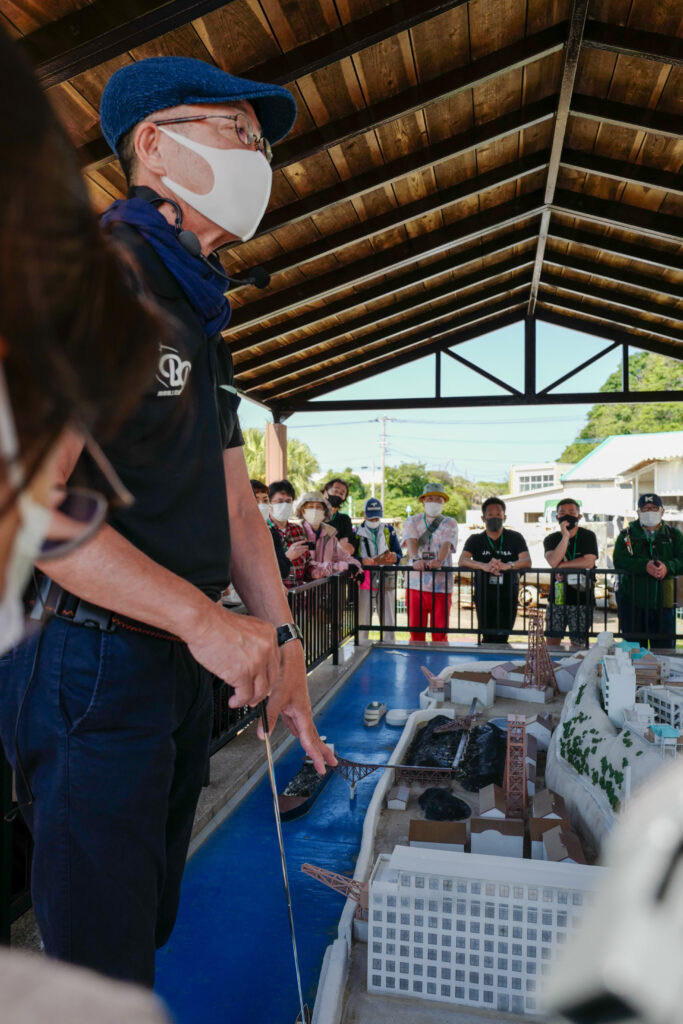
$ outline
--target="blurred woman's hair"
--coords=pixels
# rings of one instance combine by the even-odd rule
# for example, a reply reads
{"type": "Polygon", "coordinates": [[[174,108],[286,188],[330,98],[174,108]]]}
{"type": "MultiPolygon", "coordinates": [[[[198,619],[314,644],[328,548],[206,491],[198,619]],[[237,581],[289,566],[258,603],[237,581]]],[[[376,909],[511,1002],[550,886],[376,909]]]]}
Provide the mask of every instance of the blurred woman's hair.
{"type": "Polygon", "coordinates": [[[28,476],[38,467],[65,425],[85,425],[104,438],[112,435],[152,381],[164,324],[142,292],[129,258],[113,239],[102,237],[79,167],[76,152],[17,47],[0,29],[0,346],[20,442],[21,456],[28,476]]]}

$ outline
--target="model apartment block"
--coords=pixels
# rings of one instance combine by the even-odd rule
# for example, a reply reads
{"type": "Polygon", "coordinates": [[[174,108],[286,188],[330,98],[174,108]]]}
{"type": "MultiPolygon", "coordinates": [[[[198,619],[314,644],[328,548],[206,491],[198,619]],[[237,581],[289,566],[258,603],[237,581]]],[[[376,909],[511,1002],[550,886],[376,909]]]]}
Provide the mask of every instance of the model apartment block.
{"type": "Polygon", "coordinates": [[[683,694],[676,689],[655,685],[641,687],[639,694],[639,699],[646,702],[653,710],[657,722],[671,726],[683,732],[683,694]]]}
{"type": "Polygon", "coordinates": [[[605,656],[600,663],[599,670],[604,708],[611,722],[618,728],[623,728],[625,709],[632,707],[635,702],[636,694],[636,678],[634,669],[629,655],[621,649],[616,648],[614,654],[605,656]]]}
{"type": "Polygon", "coordinates": [[[368,991],[524,1014],[540,1012],[539,992],[557,952],[578,926],[605,869],[599,867],[396,846],[392,854],[381,854],[376,861],[369,884],[368,991]]]}

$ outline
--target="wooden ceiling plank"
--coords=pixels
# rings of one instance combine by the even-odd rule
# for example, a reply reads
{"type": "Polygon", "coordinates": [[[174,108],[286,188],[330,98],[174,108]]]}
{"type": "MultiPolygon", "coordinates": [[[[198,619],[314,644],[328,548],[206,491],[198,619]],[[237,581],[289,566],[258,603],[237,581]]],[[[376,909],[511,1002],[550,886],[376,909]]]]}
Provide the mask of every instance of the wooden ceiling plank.
{"type": "MultiPolygon", "coordinates": [[[[313,216],[341,202],[352,200],[376,189],[388,187],[401,178],[437,167],[443,162],[457,158],[481,146],[490,145],[497,140],[514,135],[523,129],[551,119],[554,111],[554,98],[550,97],[458,134],[433,146],[405,156],[333,186],[268,214],[263,218],[255,237],[266,234],[306,217],[313,216]]],[[[532,157],[531,164],[537,166],[532,157]]]]}
{"type": "MultiPolygon", "coordinates": [[[[628,329],[624,329],[603,322],[596,325],[592,319],[581,320],[579,316],[566,315],[547,308],[540,300],[537,309],[536,319],[557,326],[587,334],[594,338],[598,336],[618,343],[640,348],[673,358],[683,359],[683,346],[677,343],[657,340],[633,333],[628,329]]],[[[581,312],[581,306],[569,304],[566,308],[577,314],[581,312]]]]}
{"type": "Polygon", "coordinates": [[[673,193],[677,195],[683,195],[683,180],[680,175],[630,161],[616,160],[577,150],[565,149],[562,154],[561,162],[564,167],[595,174],[621,182],[628,182],[673,193]]]}
{"type": "Polygon", "coordinates": [[[636,273],[625,269],[621,266],[614,266],[605,261],[595,262],[575,257],[568,253],[557,253],[551,247],[546,250],[545,263],[551,266],[570,270],[583,274],[602,278],[607,281],[642,290],[650,294],[662,295],[675,300],[680,300],[682,292],[681,283],[671,282],[660,276],[636,273]]]}
{"type": "MultiPolygon", "coordinates": [[[[632,296],[630,292],[596,285],[582,279],[578,281],[549,269],[544,277],[544,283],[551,287],[582,297],[593,299],[626,309],[677,322],[683,327],[679,309],[647,300],[638,295],[632,296]]],[[[654,324],[650,325],[654,333],[669,334],[673,339],[683,341],[683,329],[680,330],[670,324],[654,324]]]]}
{"type": "MultiPolygon", "coordinates": [[[[429,280],[460,269],[468,264],[500,253],[529,241],[536,236],[536,227],[530,224],[522,228],[467,250],[449,255],[446,259],[421,267],[397,278],[390,278],[371,288],[353,293],[341,299],[304,313],[297,317],[245,336],[236,341],[230,340],[230,348],[233,356],[296,332],[310,328],[320,321],[349,311],[377,300],[388,293],[393,296],[417,284],[425,284],[429,280]]],[[[277,352],[279,359],[289,354],[289,346],[280,344],[272,353],[261,354],[238,363],[240,371],[252,370],[277,352]]]]}
{"type": "Polygon", "coordinates": [[[571,102],[578,65],[589,0],[573,0],[566,46],[556,115],[544,196],[546,207],[542,215],[528,306],[528,316],[533,316],[543,264],[551,213],[550,207],[554,199],[562,154],[569,118],[571,102]]]}
{"type": "MultiPolygon", "coordinates": [[[[536,192],[524,198],[464,219],[455,225],[451,225],[439,232],[432,232],[423,238],[391,248],[382,254],[378,254],[343,267],[338,267],[302,285],[276,293],[254,304],[254,310],[244,306],[234,325],[239,328],[253,327],[271,316],[277,316],[303,305],[307,302],[330,297],[348,287],[369,280],[390,269],[397,269],[427,255],[453,248],[457,245],[477,238],[482,234],[508,225],[537,212],[539,208],[539,197],[536,192]]],[[[370,235],[368,225],[362,225],[370,235]]]]}
{"type": "Polygon", "coordinates": [[[677,37],[652,32],[637,30],[619,25],[590,20],[586,27],[584,35],[584,45],[588,48],[608,51],[626,56],[672,64],[683,65],[683,45],[677,37]]]}
{"type": "MultiPolygon", "coordinates": [[[[259,368],[288,359],[287,365],[269,371],[251,379],[248,386],[258,389],[299,371],[307,369],[336,354],[338,349],[328,347],[302,359],[289,361],[291,356],[298,356],[354,333],[354,347],[360,347],[379,337],[379,333],[358,337],[357,332],[380,324],[404,313],[414,312],[439,300],[450,297],[476,285],[487,285],[499,277],[507,275],[511,281],[516,273],[529,267],[532,261],[531,256],[522,254],[492,268],[485,268],[439,288],[424,292],[417,301],[414,295],[400,303],[393,303],[379,312],[375,311],[361,318],[298,341],[289,346],[274,349],[258,362],[258,357],[250,362],[256,363],[259,368]]],[[[383,329],[387,338],[397,335],[418,325],[414,320],[403,320],[383,329]]],[[[449,313],[468,308],[481,301],[478,293],[459,300],[448,309],[449,313]]],[[[440,308],[435,308],[424,315],[432,320],[437,316],[445,315],[440,308]]],[[[241,375],[249,370],[245,365],[236,363],[236,373],[241,375]]]]}
{"type": "Polygon", "coordinates": [[[647,109],[583,94],[574,94],[571,107],[572,115],[606,124],[610,124],[679,139],[681,134],[681,123],[679,115],[665,111],[647,109]]]}
{"type": "MultiPolygon", "coordinates": [[[[463,342],[488,331],[487,322],[500,319],[500,314],[505,314],[521,308],[522,304],[517,296],[512,295],[492,304],[484,311],[476,311],[463,317],[459,327],[449,331],[430,343],[408,339],[403,343],[393,343],[376,353],[368,355],[361,354],[353,360],[348,360],[343,369],[336,373],[333,382],[328,370],[320,373],[320,378],[323,383],[301,389],[305,392],[307,398],[313,398],[332,390],[364,379],[368,376],[367,365],[382,363],[382,371],[403,365],[408,361],[425,356],[463,342]],[[417,348],[417,356],[406,359],[406,352],[417,348]],[[474,331],[465,333],[462,329],[473,326],[474,331]]],[[[274,398],[278,405],[287,405],[287,399],[280,398],[274,398]]],[[[516,314],[515,320],[521,318],[516,314]]]]}
{"type": "MultiPolygon", "coordinates": [[[[671,344],[679,344],[683,353],[683,332],[666,332],[659,329],[659,325],[644,320],[618,309],[592,302],[588,299],[580,300],[555,293],[545,296],[544,300],[552,305],[563,307],[581,316],[589,317],[610,326],[623,327],[634,329],[659,337],[662,342],[667,341],[671,344]]],[[[542,281],[542,290],[545,285],[542,281]]]]}
{"type": "Polygon", "coordinates": [[[652,266],[659,270],[676,269],[683,272],[683,261],[680,256],[668,250],[661,250],[650,246],[632,245],[612,235],[595,233],[577,228],[571,228],[553,219],[549,233],[552,238],[566,242],[593,248],[652,266]]]}
{"type": "Polygon", "coordinates": [[[617,202],[600,199],[573,191],[557,190],[551,210],[610,226],[619,227],[647,237],[678,243],[683,236],[683,218],[650,213],[649,211],[617,202]]]}
{"type": "Polygon", "coordinates": [[[34,31],[21,40],[22,49],[33,66],[37,76],[45,88],[65,81],[104,62],[167,33],[225,5],[233,0],[98,0],[34,31]]]}

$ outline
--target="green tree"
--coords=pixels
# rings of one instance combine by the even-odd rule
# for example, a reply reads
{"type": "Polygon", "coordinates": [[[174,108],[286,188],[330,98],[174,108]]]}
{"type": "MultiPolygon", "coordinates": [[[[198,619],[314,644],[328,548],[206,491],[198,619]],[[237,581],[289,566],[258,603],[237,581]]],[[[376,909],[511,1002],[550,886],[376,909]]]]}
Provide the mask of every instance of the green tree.
{"type": "MultiPolygon", "coordinates": [[[[319,463],[307,445],[296,438],[289,438],[287,444],[287,455],[288,471],[287,475],[297,494],[313,489],[312,476],[319,472],[319,463]]],[[[265,432],[256,428],[248,428],[243,431],[245,460],[250,478],[265,481],[265,432]]]]}
{"type": "Polygon", "coordinates": [[[424,486],[430,482],[430,475],[427,471],[424,463],[403,463],[396,467],[386,467],[385,474],[385,497],[416,498],[422,494],[424,486]]]}
{"type": "MultiPolygon", "coordinates": [[[[576,439],[560,454],[558,462],[576,462],[593,450],[601,440],[611,435],[654,432],[683,429],[683,404],[679,403],[637,404],[595,404],[589,412],[586,423],[576,439]]],[[[635,391],[662,391],[683,389],[683,362],[652,353],[639,353],[629,358],[629,387],[635,391]]],[[[615,392],[621,390],[622,370],[620,365],[619,369],[610,375],[600,389],[603,392],[615,392]]]]}

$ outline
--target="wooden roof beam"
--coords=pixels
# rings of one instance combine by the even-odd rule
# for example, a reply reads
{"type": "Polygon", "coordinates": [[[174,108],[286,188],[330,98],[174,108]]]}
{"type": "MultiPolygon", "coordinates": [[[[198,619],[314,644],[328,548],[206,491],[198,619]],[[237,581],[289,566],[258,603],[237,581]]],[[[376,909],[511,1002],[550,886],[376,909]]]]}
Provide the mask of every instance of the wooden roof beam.
{"type": "Polygon", "coordinates": [[[627,56],[683,66],[683,47],[680,39],[662,34],[637,30],[619,25],[589,20],[584,31],[584,46],[588,48],[602,50],[627,56]]]}
{"type": "Polygon", "coordinates": [[[572,216],[628,231],[632,231],[636,234],[678,244],[683,236],[683,219],[671,215],[654,213],[648,210],[615,201],[600,199],[596,197],[569,190],[557,190],[552,207],[553,210],[572,216]]]}
{"type": "MultiPolygon", "coordinates": [[[[636,334],[629,328],[623,329],[615,324],[593,322],[594,318],[582,320],[577,316],[572,316],[547,308],[543,300],[539,298],[536,319],[557,326],[589,335],[594,338],[599,337],[673,358],[683,359],[683,346],[677,343],[668,341],[659,341],[636,334]]],[[[583,307],[579,304],[565,303],[563,307],[575,313],[581,313],[583,307]]],[[[552,303],[552,298],[548,298],[547,302],[552,303]]]]}
{"type": "Polygon", "coordinates": [[[593,248],[628,259],[633,259],[651,266],[659,270],[668,269],[683,271],[683,259],[675,252],[647,246],[631,244],[613,235],[593,232],[560,224],[555,218],[551,223],[549,236],[557,240],[593,248]]]}
{"type": "MultiPolygon", "coordinates": [[[[233,327],[243,328],[260,324],[263,320],[286,313],[311,301],[327,298],[348,287],[406,265],[416,258],[423,258],[476,237],[490,225],[496,228],[534,214],[538,209],[538,194],[531,193],[521,199],[464,219],[447,227],[436,242],[431,235],[421,236],[422,246],[413,245],[413,254],[405,258],[403,246],[400,253],[394,253],[394,249],[333,270],[325,274],[276,293],[254,304],[235,311],[233,327]]],[[[370,239],[380,232],[404,225],[411,220],[478,194],[484,189],[515,180],[525,169],[528,174],[545,165],[538,154],[532,154],[513,163],[467,180],[449,189],[437,192],[418,201],[391,210],[387,213],[324,239],[329,255],[342,246],[370,239]]]]}
{"type": "Polygon", "coordinates": [[[551,248],[546,248],[545,265],[571,270],[585,275],[597,277],[616,284],[625,284],[632,288],[644,291],[648,294],[662,295],[678,301],[683,293],[683,288],[680,282],[671,282],[658,275],[652,275],[633,272],[620,266],[613,266],[605,261],[595,262],[576,257],[568,253],[558,252],[551,248]]]}
{"type": "Polygon", "coordinates": [[[677,139],[681,137],[681,126],[680,115],[607,100],[602,98],[580,94],[575,94],[572,100],[571,115],[616,126],[677,139]]]}
{"type": "MultiPolygon", "coordinates": [[[[602,287],[583,280],[565,277],[553,270],[548,270],[543,278],[546,285],[580,297],[594,299],[611,306],[615,305],[622,309],[629,310],[636,314],[641,312],[667,320],[678,321],[683,326],[680,309],[647,300],[639,295],[633,295],[627,291],[602,287]]],[[[649,327],[643,328],[670,338],[683,342],[683,331],[670,324],[649,323],[649,327]]]]}
{"type": "Polygon", "coordinates": [[[374,369],[368,372],[367,365],[355,360],[345,377],[328,384],[324,383],[314,388],[309,388],[305,395],[299,398],[275,399],[271,404],[284,411],[295,411],[298,401],[308,400],[330,391],[353,384],[375,375],[443,350],[457,344],[462,344],[481,335],[510,325],[522,319],[523,300],[518,297],[511,296],[490,307],[486,313],[469,315],[467,324],[463,323],[460,328],[452,331],[437,340],[413,349],[405,349],[398,353],[394,347],[390,346],[374,360],[374,369]]]}
{"type": "MultiPolygon", "coordinates": [[[[315,386],[319,380],[329,381],[357,366],[370,364],[388,351],[395,354],[420,344],[448,336],[459,325],[465,326],[483,320],[520,302],[520,296],[515,294],[528,286],[529,275],[523,275],[520,279],[516,279],[512,285],[501,282],[480,293],[476,301],[477,308],[468,313],[461,310],[457,316],[452,315],[457,312],[455,305],[444,323],[434,323],[435,318],[425,327],[405,337],[386,340],[377,351],[358,353],[359,343],[355,338],[342,349],[331,353],[326,361],[324,353],[317,368],[299,376],[289,385],[278,389],[276,397],[280,398],[315,386]],[[342,364],[323,365],[339,355],[347,355],[351,357],[342,364]],[[500,304],[491,305],[499,298],[500,304]]],[[[261,400],[274,397],[271,392],[256,390],[256,394],[261,400]]],[[[364,339],[366,348],[372,345],[372,336],[364,339]]],[[[470,305],[475,306],[474,300],[470,305]]]]}
{"type": "Polygon", "coordinates": [[[54,86],[156,38],[229,4],[232,0],[113,0],[95,0],[89,4],[39,28],[18,41],[44,88],[54,86]]]}
{"type": "Polygon", "coordinates": [[[487,285],[504,276],[510,287],[520,273],[528,268],[533,260],[530,254],[519,254],[504,262],[493,267],[484,268],[455,282],[448,282],[440,287],[391,305],[353,321],[298,341],[289,346],[274,349],[265,356],[249,361],[258,364],[259,368],[286,360],[286,364],[243,382],[242,375],[247,371],[243,365],[237,364],[235,371],[240,377],[241,386],[247,389],[274,386],[278,381],[315,366],[341,353],[344,346],[320,349],[332,341],[354,335],[347,343],[351,350],[394,337],[414,328],[429,324],[440,318],[471,307],[482,301],[480,297],[491,289],[485,289],[463,299],[457,298],[463,290],[478,285],[487,285]],[[384,322],[405,313],[415,312],[435,302],[455,296],[457,301],[430,310],[410,319],[397,322],[384,328],[379,327],[384,322]],[[357,332],[374,327],[381,328],[370,334],[358,337],[357,332]],[[290,356],[302,356],[302,359],[291,360],[290,356]]]}
{"type": "MultiPolygon", "coordinates": [[[[448,255],[446,259],[424,266],[361,291],[356,291],[334,302],[328,302],[321,307],[235,340],[230,335],[230,347],[233,357],[275,340],[279,341],[290,334],[312,326],[322,320],[347,312],[390,294],[396,296],[402,291],[419,284],[424,284],[441,275],[459,270],[471,263],[506,251],[518,245],[524,245],[536,237],[537,229],[532,222],[520,228],[471,248],[448,255]]],[[[295,350],[289,345],[280,343],[277,348],[236,362],[239,371],[245,372],[277,359],[284,358],[295,350]]],[[[298,338],[292,345],[297,347],[303,340],[298,338]]],[[[458,287],[462,279],[458,278],[452,285],[458,287]]]]}
{"type": "Polygon", "coordinates": [[[401,178],[437,167],[478,148],[537,125],[551,119],[554,113],[555,101],[553,97],[549,97],[473,128],[360,175],[356,175],[336,185],[289,204],[264,216],[254,237],[268,234],[280,228],[290,226],[302,219],[318,215],[333,206],[345,201],[351,201],[379,188],[388,187],[401,178]]]}
{"type": "MultiPolygon", "coordinates": [[[[20,43],[45,87],[57,84],[95,66],[229,4],[232,0],[207,0],[203,2],[183,0],[96,0],[92,4],[46,25],[26,36],[20,43]]],[[[251,69],[247,77],[283,85],[334,63],[467,2],[467,0],[433,0],[408,13],[403,3],[396,3],[352,22],[251,69]]]]}
{"type": "Polygon", "coordinates": [[[542,214],[527,311],[527,316],[533,316],[538,292],[551,215],[550,207],[554,198],[569,118],[571,101],[578,65],[585,22],[586,22],[589,0],[573,0],[563,66],[562,76],[550,154],[544,198],[545,208],[542,214]]]}
{"type": "MultiPolygon", "coordinates": [[[[440,76],[430,82],[414,86],[404,92],[357,111],[341,119],[279,144],[274,149],[274,170],[296,163],[411,114],[439,101],[476,87],[510,71],[543,59],[563,48],[567,28],[563,23],[528,37],[478,60],[440,76]]],[[[80,148],[81,161],[87,172],[91,161],[102,162],[104,151],[98,139],[80,148]]]]}
{"type": "MultiPolygon", "coordinates": [[[[591,321],[593,333],[608,337],[593,321],[597,321],[599,326],[603,324],[611,328],[624,328],[631,331],[638,331],[653,335],[662,335],[658,325],[647,322],[620,309],[615,309],[586,299],[582,300],[575,297],[558,294],[539,295],[539,301],[552,306],[558,306],[591,321]]],[[[653,341],[664,347],[649,350],[671,354],[675,351],[681,352],[679,358],[683,356],[683,344],[678,339],[667,337],[648,338],[643,335],[637,335],[637,341],[630,342],[646,349],[648,341],[653,341]]]]}
{"type": "Polygon", "coordinates": [[[657,168],[628,161],[615,160],[582,151],[565,149],[562,154],[561,161],[562,166],[579,171],[593,174],[626,183],[635,184],[648,188],[655,188],[676,195],[683,196],[683,179],[680,174],[663,171],[657,168]]]}

